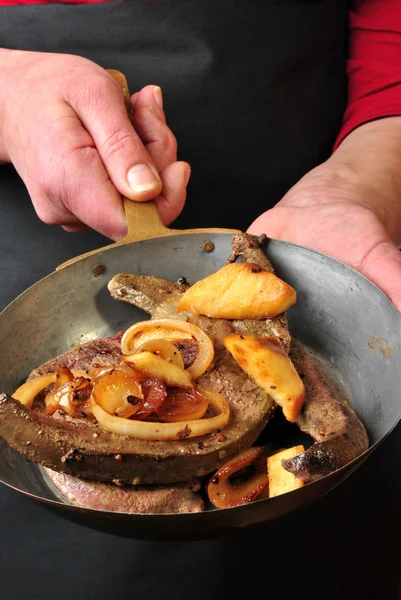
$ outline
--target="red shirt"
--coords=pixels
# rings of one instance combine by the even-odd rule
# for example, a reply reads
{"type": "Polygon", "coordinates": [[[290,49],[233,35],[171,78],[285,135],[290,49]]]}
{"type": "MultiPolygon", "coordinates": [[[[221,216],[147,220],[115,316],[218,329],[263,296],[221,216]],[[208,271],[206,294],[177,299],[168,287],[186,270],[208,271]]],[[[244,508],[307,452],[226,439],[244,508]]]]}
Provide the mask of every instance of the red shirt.
{"type": "MultiPolygon", "coordinates": [[[[343,124],[335,143],[335,150],[347,134],[363,123],[382,117],[401,115],[401,0],[353,0],[349,16],[350,35],[349,40],[349,55],[347,63],[348,89],[348,103],[343,119],[343,124]]],[[[11,6],[27,4],[46,4],[57,3],[59,0],[0,0],[0,6],[11,6]]],[[[110,1],[111,0],[63,0],[64,3],[73,4],[110,1]]]]}
{"type": "Polygon", "coordinates": [[[350,39],[349,56],[347,64],[348,88],[348,103],[343,119],[343,124],[335,144],[335,149],[349,132],[364,123],[381,117],[401,115],[401,0],[353,0],[353,9],[349,12],[350,24],[350,39]]]}

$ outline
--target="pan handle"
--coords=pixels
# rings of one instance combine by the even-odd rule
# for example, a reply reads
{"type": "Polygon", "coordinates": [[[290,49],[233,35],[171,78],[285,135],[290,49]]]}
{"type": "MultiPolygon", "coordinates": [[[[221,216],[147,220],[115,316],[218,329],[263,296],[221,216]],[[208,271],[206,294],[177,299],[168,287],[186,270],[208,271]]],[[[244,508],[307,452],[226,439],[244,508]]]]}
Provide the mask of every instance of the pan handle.
{"type": "MultiPolygon", "coordinates": [[[[163,225],[160,219],[155,202],[151,200],[147,202],[136,202],[124,197],[123,199],[128,228],[127,234],[122,240],[75,257],[61,264],[56,268],[59,270],[81,259],[110,248],[138,241],[173,235],[195,233],[242,233],[241,231],[232,229],[212,228],[187,229],[183,230],[171,229],[163,225]]],[[[114,78],[121,87],[124,97],[129,116],[133,108],[131,107],[129,89],[125,75],[121,72],[113,69],[108,69],[109,74],[114,78]]]]}

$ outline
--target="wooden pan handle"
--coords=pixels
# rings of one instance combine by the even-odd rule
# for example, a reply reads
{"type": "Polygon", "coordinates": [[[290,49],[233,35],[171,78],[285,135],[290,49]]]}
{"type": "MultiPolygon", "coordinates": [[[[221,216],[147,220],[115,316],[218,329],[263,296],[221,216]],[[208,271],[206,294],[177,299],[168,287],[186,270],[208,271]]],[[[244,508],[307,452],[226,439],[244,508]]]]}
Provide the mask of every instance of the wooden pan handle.
{"type": "MultiPolygon", "coordinates": [[[[83,258],[92,255],[109,248],[137,241],[180,234],[197,233],[243,233],[239,230],[216,228],[206,228],[179,230],[166,228],[161,221],[154,201],[140,202],[133,201],[124,197],[123,199],[128,228],[127,235],[121,240],[117,242],[86,253],[73,258],[63,263],[56,268],[58,270],[83,258]]],[[[131,118],[132,114],[132,109],[128,84],[125,76],[122,72],[112,69],[107,69],[108,73],[115,79],[122,89],[128,114],[131,118]]]]}

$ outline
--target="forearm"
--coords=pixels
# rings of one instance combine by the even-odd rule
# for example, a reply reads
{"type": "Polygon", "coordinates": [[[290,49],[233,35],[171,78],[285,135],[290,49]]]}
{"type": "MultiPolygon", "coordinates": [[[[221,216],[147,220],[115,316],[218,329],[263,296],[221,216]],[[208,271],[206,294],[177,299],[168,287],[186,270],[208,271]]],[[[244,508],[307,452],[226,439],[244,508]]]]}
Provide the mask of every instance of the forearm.
{"type": "Polygon", "coordinates": [[[351,195],[353,187],[358,189],[358,202],[362,202],[374,211],[383,223],[392,239],[397,244],[401,244],[401,117],[390,117],[369,122],[359,127],[349,134],[325,164],[344,180],[345,189],[351,195]],[[366,194],[361,194],[361,190],[366,189],[366,194]]]}

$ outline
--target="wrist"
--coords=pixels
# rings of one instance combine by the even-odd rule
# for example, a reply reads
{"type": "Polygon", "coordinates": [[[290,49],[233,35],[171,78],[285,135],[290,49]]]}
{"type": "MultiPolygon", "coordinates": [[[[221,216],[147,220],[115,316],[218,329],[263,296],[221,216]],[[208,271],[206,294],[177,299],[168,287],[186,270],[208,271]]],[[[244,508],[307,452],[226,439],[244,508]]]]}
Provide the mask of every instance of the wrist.
{"type": "Polygon", "coordinates": [[[401,240],[401,117],[390,117],[381,119],[364,124],[349,134],[325,164],[328,169],[335,172],[337,179],[343,181],[344,188],[351,197],[374,212],[382,222],[394,242],[399,244],[401,240]]]}
{"type": "Polygon", "coordinates": [[[346,204],[364,207],[374,213],[386,229],[395,244],[401,244],[401,117],[395,117],[378,120],[361,126],[347,137],[329,159],[305,175],[284,197],[280,204],[300,207],[315,204],[346,204]]]}

